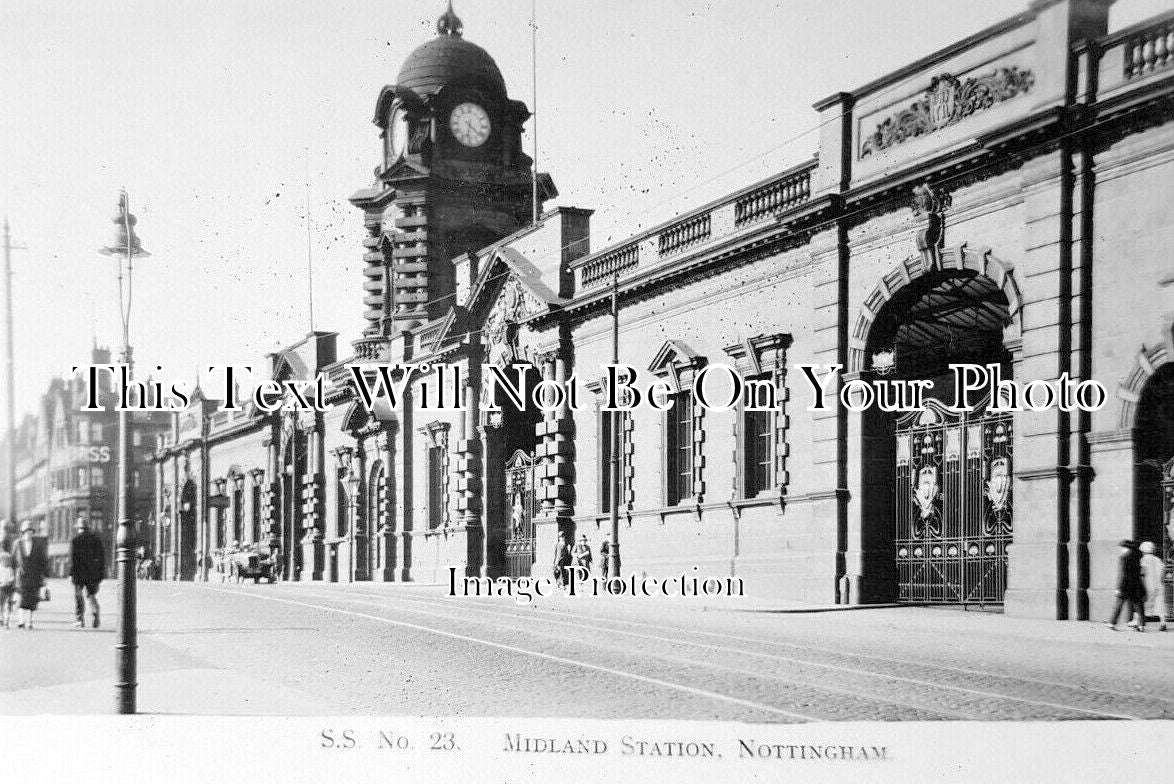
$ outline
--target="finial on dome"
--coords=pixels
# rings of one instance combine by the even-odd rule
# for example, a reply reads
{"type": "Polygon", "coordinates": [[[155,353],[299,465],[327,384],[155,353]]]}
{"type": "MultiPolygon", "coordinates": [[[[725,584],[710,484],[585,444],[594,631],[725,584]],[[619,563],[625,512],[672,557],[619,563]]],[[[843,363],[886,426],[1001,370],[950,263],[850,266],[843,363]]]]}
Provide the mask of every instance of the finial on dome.
{"type": "Polygon", "coordinates": [[[455,13],[453,9],[451,0],[449,0],[446,11],[438,18],[437,25],[437,30],[440,35],[445,35],[455,37],[461,37],[463,32],[463,24],[461,20],[455,13]]]}

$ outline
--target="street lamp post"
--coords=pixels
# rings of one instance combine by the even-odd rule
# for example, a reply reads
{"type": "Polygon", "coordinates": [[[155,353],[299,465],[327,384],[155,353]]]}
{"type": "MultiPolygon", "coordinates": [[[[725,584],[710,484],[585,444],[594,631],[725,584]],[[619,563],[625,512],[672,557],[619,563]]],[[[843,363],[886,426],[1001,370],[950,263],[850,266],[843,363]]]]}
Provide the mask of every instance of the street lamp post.
{"type": "MultiPolygon", "coordinates": [[[[116,653],[116,710],[121,714],[136,713],[137,659],[136,575],[133,561],[136,535],[131,506],[131,477],[128,430],[130,415],[125,407],[119,412],[118,465],[118,531],[116,541],[116,557],[121,605],[116,653]]],[[[129,210],[129,197],[123,189],[113,221],[118,226],[114,245],[100,249],[101,254],[116,257],[118,264],[119,302],[122,331],[124,378],[128,385],[133,376],[133,363],[129,335],[130,310],[132,302],[133,262],[135,258],[148,256],[134,231],[136,220],[129,210]]]]}
{"type": "Polygon", "coordinates": [[[8,492],[6,513],[8,518],[0,526],[0,543],[8,533],[7,526],[12,526],[14,531],[17,524],[16,456],[15,403],[15,382],[13,352],[13,324],[11,250],[27,249],[25,247],[12,245],[8,220],[5,216],[3,230],[6,337],[6,378],[7,474],[8,492]]]}
{"type": "MultiPolygon", "coordinates": [[[[621,567],[619,533],[619,496],[621,486],[619,472],[622,465],[619,454],[621,441],[620,428],[622,412],[613,411],[610,418],[611,428],[607,437],[611,439],[610,470],[610,534],[608,574],[609,578],[619,578],[621,567]]],[[[612,336],[612,365],[618,365],[619,357],[619,307],[618,303],[619,285],[619,271],[613,275],[611,298],[612,336]]],[[[631,379],[629,383],[634,383],[636,379],[631,379]]],[[[618,395],[613,395],[618,403],[618,395]]]]}

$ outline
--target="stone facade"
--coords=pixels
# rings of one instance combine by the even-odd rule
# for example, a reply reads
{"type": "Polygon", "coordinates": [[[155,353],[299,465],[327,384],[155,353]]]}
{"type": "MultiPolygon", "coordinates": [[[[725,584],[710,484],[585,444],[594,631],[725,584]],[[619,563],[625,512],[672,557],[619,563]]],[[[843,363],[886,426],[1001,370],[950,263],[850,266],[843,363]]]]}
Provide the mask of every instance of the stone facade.
{"type": "MultiPolygon", "coordinates": [[[[77,517],[86,517],[93,531],[102,537],[106,547],[109,574],[114,575],[115,541],[118,523],[118,453],[119,417],[114,408],[117,399],[108,376],[100,377],[98,401],[102,411],[83,411],[89,390],[80,375],[70,379],[52,380],[34,413],[26,415],[16,431],[16,518],[8,529],[14,537],[20,524],[28,519],[47,540],[52,572],[61,577],[68,568],[69,547],[77,517]]],[[[170,417],[160,412],[131,412],[128,448],[131,459],[131,509],[148,555],[152,554],[156,522],[152,507],[157,494],[152,459],[157,436],[169,427],[170,417]]],[[[100,365],[110,363],[110,350],[94,346],[90,362],[100,365]]],[[[7,446],[0,450],[0,464],[7,461],[7,446]]]]}
{"type": "MultiPolygon", "coordinates": [[[[935,601],[1002,603],[1008,614],[1059,619],[1102,617],[1113,596],[1117,539],[1164,537],[1157,474],[1150,468],[1174,457],[1174,427],[1163,405],[1174,368],[1169,203],[1174,187],[1174,15],[1108,34],[1108,0],[1037,0],[1024,13],[851,92],[817,103],[818,156],[606,249],[589,251],[589,210],[558,207],[527,226],[532,201],[517,135],[527,113],[485,72],[485,51],[458,43],[459,20],[442,20],[440,44],[414,52],[399,81],[379,97],[375,121],[389,141],[374,184],[353,196],[368,228],[365,281],[368,328],[349,359],[336,360],[332,335],[315,334],[272,359],[274,378],[329,377],[330,411],[237,416],[221,422],[197,400],[160,451],[160,516],[187,490],[202,542],[224,542],[206,502],[211,480],[247,475],[260,490],[242,514],[280,538],[294,575],[303,580],[447,581],[450,567],[465,575],[546,575],[557,532],[589,537],[595,550],[609,527],[610,430],[600,410],[602,366],[612,360],[612,298],[619,307],[619,361],[635,368],[639,388],[660,380],[687,391],[711,364],[725,363],[776,391],[774,411],[641,408],[619,419],[620,532],[624,573],[738,575],[753,595],[825,604],[909,600],[928,590],[935,601]],[[841,383],[939,374],[946,360],[996,364],[1016,380],[1097,379],[1112,392],[1106,407],[1092,413],[1049,411],[951,421],[853,412],[837,402],[841,383]],[[579,380],[579,408],[490,410],[484,399],[490,369],[524,366],[529,383],[579,380]],[[457,375],[415,377],[398,407],[360,405],[346,365],[390,366],[409,362],[457,368],[457,375]],[[485,103],[489,138],[469,147],[446,114],[461,103],[485,103]],[[842,365],[844,373],[819,410],[795,364],[842,365]],[[406,85],[442,51],[456,51],[441,83],[406,85]],[[439,387],[466,395],[464,411],[428,409],[439,387]],[[945,439],[909,458],[907,437],[931,438],[945,439]],[[898,529],[913,514],[912,557],[898,529]],[[921,466],[922,485],[902,486],[909,466],[921,466]],[[956,540],[938,529],[962,526],[956,540]]],[[[191,541],[170,542],[176,562],[191,541]]],[[[543,174],[538,199],[555,195],[543,174]]]]}

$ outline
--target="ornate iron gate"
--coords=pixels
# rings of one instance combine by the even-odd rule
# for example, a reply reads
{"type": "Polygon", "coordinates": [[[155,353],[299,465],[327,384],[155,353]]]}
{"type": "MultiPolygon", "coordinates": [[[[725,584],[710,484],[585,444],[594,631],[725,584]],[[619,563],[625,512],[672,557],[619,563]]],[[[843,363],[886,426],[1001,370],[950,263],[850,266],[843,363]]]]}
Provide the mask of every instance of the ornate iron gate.
{"type": "Polygon", "coordinates": [[[998,604],[1003,601],[1007,575],[1007,546],[1012,540],[1012,421],[1009,414],[985,414],[986,403],[971,413],[954,413],[934,399],[927,399],[925,410],[911,413],[898,419],[896,429],[896,515],[895,546],[900,602],[998,604]]]}
{"type": "Polygon", "coordinates": [[[1174,457],[1163,465],[1162,480],[1163,514],[1162,522],[1163,558],[1164,564],[1163,581],[1165,585],[1164,598],[1167,604],[1166,611],[1167,619],[1174,618],[1174,457]]]}
{"type": "Polygon", "coordinates": [[[505,542],[506,574],[512,578],[530,576],[535,557],[534,515],[536,510],[535,477],[534,457],[519,449],[507,462],[504,474],[507,523],[509,532],[505,542]]]}

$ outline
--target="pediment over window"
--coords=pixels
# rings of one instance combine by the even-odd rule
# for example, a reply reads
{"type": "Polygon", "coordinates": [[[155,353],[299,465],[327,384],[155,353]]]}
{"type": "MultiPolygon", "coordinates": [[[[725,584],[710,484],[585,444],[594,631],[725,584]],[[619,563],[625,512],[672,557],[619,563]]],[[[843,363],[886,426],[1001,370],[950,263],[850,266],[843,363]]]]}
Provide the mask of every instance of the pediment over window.
{"type": "Polygon", "coordinates": [[[741,342],[725,347],[724,351],[734,360],[735,370],[744,378],[754,377],[773,372],[785,364],[787,350],[794,341],[790,333],[777,333],[772,335],[762,335],[746,339],[741,342]]]}
{"type": "Polygon", "coordinates": [[[692,379],[707,362],[706,358],[700,355],[683,342],[676,340],[668,340],[658,351],[649,367],[649,371],[658,376],[663,377],[667,376],[671,378],[674,388],[678,390],[687,387],[692,383],[692,379]]]}

